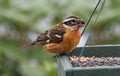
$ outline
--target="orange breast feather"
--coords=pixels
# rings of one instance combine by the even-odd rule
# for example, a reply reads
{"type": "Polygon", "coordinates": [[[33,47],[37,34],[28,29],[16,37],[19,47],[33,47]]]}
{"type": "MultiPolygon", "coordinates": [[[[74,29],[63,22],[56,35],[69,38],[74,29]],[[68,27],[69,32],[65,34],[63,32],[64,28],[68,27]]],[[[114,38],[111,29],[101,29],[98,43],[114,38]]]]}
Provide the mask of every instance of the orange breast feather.
{"type": "Polygon", "coordinates": [[[66,34],[64,36],[63,41],[59,43],[55,43],[47,44],[44,46],[44,50],[45,48],[48,52],[60,54],[62,53],[66,53],[66,54],[73,50],[77,45],[79,43],[80,37],[80,31],[79,30],[75,30],[69,31],[71,30],[66,30],[66,34]]]}

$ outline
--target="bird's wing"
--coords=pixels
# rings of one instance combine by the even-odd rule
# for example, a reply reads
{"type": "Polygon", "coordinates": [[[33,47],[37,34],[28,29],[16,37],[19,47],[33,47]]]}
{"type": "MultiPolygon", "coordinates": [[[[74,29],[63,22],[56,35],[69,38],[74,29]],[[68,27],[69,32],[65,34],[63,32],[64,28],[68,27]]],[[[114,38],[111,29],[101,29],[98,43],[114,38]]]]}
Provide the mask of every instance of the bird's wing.
{"type": "Polygon", "coordinates": [[[31,44],[37,44],[42,46],[46,44],[53,43],[57,43],[62,42],[63,38],[63,37],[66,32],[63,28],[63,27],[59,25],[52,28],[53,29],[48,30],[41,34],[37,37],[36,41],[35,41],[31,44]]]}
{"type": "Polygon", "coordinates": [[[34,45],[44,45],[48,42],[45,41],[49,39],[49,37],[47,37],[48,31],[49,30],[46,31],[38,36],[36,40],[32,42],[30,42],[22,46],[22,48],[34,45]]]}
{"type": "Polygon", "coordinates": [[[35,41],[29,43],[23,46],[24,47],[30,46],[33,45],[37,45],[35,44],[42,46],[46,45],[44,44],[54,43],[58,43],[63,41],[63,37],[66,32],[61,24],[57,24],[59,25],[55,26],[49,30],[46,31],[40,34],[35,41]]]}

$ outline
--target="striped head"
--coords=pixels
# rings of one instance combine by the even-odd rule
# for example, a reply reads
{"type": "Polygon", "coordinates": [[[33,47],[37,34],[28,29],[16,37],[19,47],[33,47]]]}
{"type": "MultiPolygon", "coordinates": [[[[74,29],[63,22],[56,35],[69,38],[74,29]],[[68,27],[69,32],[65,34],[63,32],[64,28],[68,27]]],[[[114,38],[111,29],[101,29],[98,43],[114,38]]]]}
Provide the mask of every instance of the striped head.
{"type": "Polygon", "coordinates": [[[79,17],[77,16],[70,16],[66,18],[63,20],[64,27],[65,26],[67,28],[72,29],[70,30],[75,30],[79,29],[79,28],[84,26],[85,22],[79,17]]]}

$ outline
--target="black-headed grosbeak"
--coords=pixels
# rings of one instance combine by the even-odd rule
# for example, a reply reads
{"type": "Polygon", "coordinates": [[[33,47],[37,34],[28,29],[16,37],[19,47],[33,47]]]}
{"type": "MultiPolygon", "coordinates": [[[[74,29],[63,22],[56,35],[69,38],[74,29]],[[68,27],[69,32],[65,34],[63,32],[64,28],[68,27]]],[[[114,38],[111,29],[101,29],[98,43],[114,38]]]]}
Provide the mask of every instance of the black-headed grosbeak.
{"type": "Polygon", "coordinates": [[[43,47],[46,51],[53,53],[60,54],[67,54],[73,50],[77,45],[79,42],[81,37],[80,28],[84,26],[85,23],[80,17],[76,16],[70,16],[68,17],[62,21],[63,22],[57,24],[57,25],[41,34],[42,35],[39,35],[35,41],[27,44],[25,46],[33,45],[37,45],[36,44],[43,47]]]}

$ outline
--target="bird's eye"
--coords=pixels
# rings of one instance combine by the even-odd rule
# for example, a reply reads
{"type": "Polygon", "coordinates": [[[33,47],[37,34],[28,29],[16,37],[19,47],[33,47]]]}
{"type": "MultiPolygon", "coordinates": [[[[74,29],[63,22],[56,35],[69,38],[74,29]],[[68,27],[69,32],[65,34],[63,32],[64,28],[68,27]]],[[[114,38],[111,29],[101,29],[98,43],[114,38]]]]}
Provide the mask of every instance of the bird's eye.
{"type": "Polygon", "coordinates": [[[72,20],[70,21],[72,25],[76,25],[78,23],[74,20],[72,20]]]}
{"type": "Polygon", "coordinates": [[[77,24],[78,23],[74,20],[71,20],[63,23],[69,26],[73,26],[77,24]]]}

